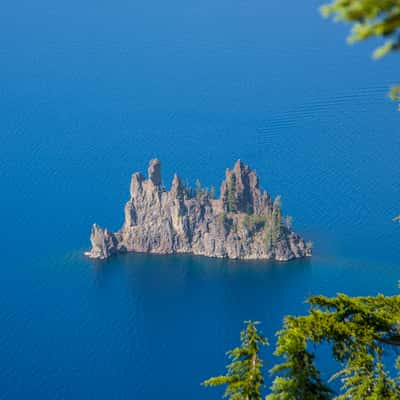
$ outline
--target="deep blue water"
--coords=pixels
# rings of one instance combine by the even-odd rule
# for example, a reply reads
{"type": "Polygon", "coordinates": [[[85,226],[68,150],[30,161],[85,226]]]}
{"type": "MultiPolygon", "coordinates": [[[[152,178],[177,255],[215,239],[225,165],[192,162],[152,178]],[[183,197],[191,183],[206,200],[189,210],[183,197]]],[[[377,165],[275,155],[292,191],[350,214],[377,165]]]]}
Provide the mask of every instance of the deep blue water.
{"type": "Polygon", "coordinates": [[[399,257],[400,227],[391,220],[400,211],[399,192],[400,156],[399,114],[386,95],[389,86],[398,79],[398,60],[395,55],[377,63],[370,60],[373,43],[349,47],[345,44],[346,27],[323,21],[316,10],[320,2],[222,1],[72,1],[67,2],[4,0],[0,11],[0,186],[1,190],[0,367],[0,398],[13,400],[29,398],[52,399],[214,399],[221,391],[200,388],[200,381],[222,371],[226,361],[224,352],[236,344],[243,320],[258,319],[272,342],[284,315],[305,312],[304,299],[311,294],[344,292],[355,295],[394,294],[400,274],[399,257]],[[315,243],[313,259],[283,264],[215,260],[198,257],[129,255],[98,264],[81,256],[87,246],[92,222],[115,229],[121,225],[131,172],[147,169],[147,161],[156,155],[163,161],[164,181],[168,186],[175,171],[194,182],[197,177],[206,185],[219,185],[225,170],[239,157],[258,171],[263,187],[274,195],[282,194],[285,212],[293,216],[296,229],[315,243]]]}

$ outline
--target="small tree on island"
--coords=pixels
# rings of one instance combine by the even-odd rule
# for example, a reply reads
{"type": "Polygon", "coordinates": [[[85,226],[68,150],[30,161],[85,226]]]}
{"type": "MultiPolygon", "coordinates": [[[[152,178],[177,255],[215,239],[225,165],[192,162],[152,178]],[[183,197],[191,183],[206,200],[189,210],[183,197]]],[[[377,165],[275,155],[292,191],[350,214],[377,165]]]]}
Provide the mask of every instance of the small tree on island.
{"type": "Polygon", "coordinates": [[[227,191],[227,211],[230,212],[235,212],[237,211],[236,198],[236,175],[232,174],[229,181],[227,191]]]}
{"type": "Polygon", "coordinates": [[[227,354],[232,361],[227,367],[227,374],[211,378],[203,382],[202,385],[211,387],[223,385],[227,386],[224,396],[232,400],[261,400],[261,388],[264,383],[262,372],[263,363],[259,355],[260,350],[260,346],[268,345],[267,339],[258,332],[257,328],[258,322],[246,321],[246,328],[242,331],[240,336],[241,340],[241,346],[229,351],[227,354]]]}
{"type": "Polygon", "coordinates": [[[274,244],[281,239],[282,233],[282,226],[283,222],[282,220],[281,201],[281,197],[279,196],[278,195],[274,201],[271,219],[271,227],[272,243],[274,244]]]}

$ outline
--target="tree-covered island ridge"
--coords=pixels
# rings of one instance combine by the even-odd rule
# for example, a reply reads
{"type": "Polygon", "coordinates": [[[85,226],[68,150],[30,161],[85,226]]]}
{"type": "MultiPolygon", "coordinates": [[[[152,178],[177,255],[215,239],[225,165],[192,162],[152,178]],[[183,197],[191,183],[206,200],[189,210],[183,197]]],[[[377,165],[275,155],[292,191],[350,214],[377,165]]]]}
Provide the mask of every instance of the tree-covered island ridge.
{"type": "Polygon", "coordinates": [[[272,198],[268,192],[260,190],[258,175],[241,161],[237,161],[232,169],[227,169],[220,188],[220,195],[217,199],[215,188],[203,188],[198,180],[194,190],[175,174],[169,191],[162,185],[161,164],[158,159],[153,159],[149,163],[147,180],[141,173],[133,173],[130,188],[130,197],[125,207],[125,219],[122,228],[115,233],[93,224],[91,236],[92,249],[85,255],[98,259],[105,259],[117,253],[132,252],[163,254],[188,253],[212,257],[249,260],[256,259],[286,261],[311,255],[311,243],[306,241],[292,230],[292,218],[283,216],[280,197],[272,198]]]}

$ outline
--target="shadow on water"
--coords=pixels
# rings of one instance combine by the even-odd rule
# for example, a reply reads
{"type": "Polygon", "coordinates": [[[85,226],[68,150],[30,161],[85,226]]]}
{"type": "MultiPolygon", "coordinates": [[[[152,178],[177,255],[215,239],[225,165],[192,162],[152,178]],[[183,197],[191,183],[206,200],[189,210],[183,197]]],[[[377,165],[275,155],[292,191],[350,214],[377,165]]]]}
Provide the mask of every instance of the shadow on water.
{"type": "Polygon", "coordinates": [[[105,262],[94,262],[95,281],[97,286],[106,287],[113,281],[117,279],[123,282],[134,302],[140,302],[144,317],[149,316],[149,323],[158,322],[168,315],[173,320],[185,315],[188,320],[192,319],[193,313],[204,318],[205,325],[209,318],[219,320],[221,324],[220,329],[228,330],[231,321],[241,321],[251,318],[263,320],[275,319],[277,325],[286,312],[295,312],[309,293],[313,275],[313,267],[310,259],[297,260],[287,263],[227,260],[187,255],[174,255],[164,256],[145,254],[125,254],[116,256],[105,262]],[[279,303],[280,313],[271,312],[279,303]],[[224,319],[228,320],[226,326],[222,323],[224,319]],[[156,313],[158,318],[154,319],[156,313]]]}
{"type": "Polygon", "coordinates": [[[256,285],[265,281],[277,282],[284,277],[287,284],[291,281],[296,281],[297,276],[304,275],[312,266],[311,259],[307,258],[285,262],[249,260],[249,261],[212,258],[187,254],[171,255],[163,255],[129,253],[117,255],[105,261],[90,260],[96,281],[100,282],[111,278],[122,271],[129,282],[136,286],[137,280],[146,281],[153,284],[155,289],[167,288],[171,292],[195,281],[211,285],[217,281],[225,280],[232,285],[239,281],[243,284],[245,280],[256,285]]]}

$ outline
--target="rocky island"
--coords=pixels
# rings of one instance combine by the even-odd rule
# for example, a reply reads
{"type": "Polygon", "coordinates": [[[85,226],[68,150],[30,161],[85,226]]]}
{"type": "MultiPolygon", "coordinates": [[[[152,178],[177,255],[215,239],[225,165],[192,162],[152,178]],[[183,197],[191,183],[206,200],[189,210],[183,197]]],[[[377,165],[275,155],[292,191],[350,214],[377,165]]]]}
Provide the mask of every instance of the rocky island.
{"type": "Polygon", "coordinates": [[[95,259],[105,259],[117,253],[136,252],[162,254],[189,253],[211,257],[250,260],[261,259],[282,261],[311,256],[311,244],[306,242],[300,235],[292,231],[291,218],[282,216],[280,196],[274,199],[266,192],[260,190],[258,175],[238,159],[232,170],[227,169],[225,179],[221,184],[220,197],[215,199],[215,189],[203,189],[198,181],[194,191],[175,174],[171,188],[168,192],[162,184],[160,160],[152,159],[149,164],[147,180],[141,173],[133,173],[129,192],[131,196],[125,207],[125,220],[121,230],[114,232],[101,228],[95,223],[92,227],[91,238],[92,249],[84,254],[95,259]]]}

